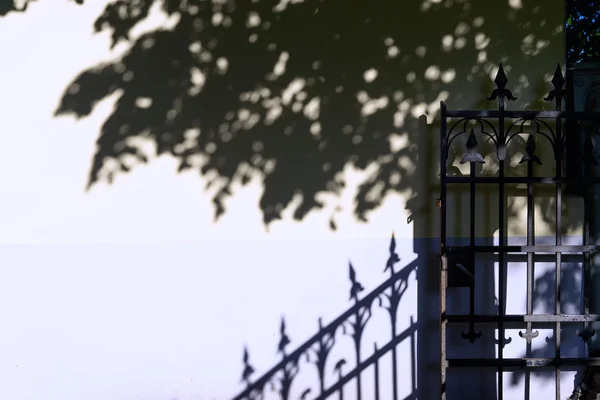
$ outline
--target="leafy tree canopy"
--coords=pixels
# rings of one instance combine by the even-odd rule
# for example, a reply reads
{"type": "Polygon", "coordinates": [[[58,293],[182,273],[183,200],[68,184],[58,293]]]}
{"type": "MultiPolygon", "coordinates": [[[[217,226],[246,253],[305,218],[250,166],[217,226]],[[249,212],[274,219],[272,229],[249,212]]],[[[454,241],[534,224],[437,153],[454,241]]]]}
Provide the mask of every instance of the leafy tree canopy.
{"type": "Polygon", "coordinates": [[[596,0],[567,0],[566,9],[567,9],[566,22],[567,58],[569,63],[577,63],[583,61],[600,61],[600,3],[596,0]]]}

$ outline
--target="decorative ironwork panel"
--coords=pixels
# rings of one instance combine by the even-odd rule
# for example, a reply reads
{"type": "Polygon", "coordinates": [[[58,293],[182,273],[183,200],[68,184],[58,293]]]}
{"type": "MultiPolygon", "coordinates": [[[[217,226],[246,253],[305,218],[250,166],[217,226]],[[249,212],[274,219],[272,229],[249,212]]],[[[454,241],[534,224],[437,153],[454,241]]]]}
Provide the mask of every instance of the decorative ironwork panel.
{"type": "Polygon", "coordinates": [[[441,141],[440,154],[441,188],[438,203],[441,215],[441,242],[440,299],[441,358],[440,367],[441,399],[447,399],[448,368],[463,367],[492,368],[497,370],[497,400],[504,399],[504,371],[517,369],[550,368],[554,370],[557,400],[562,398],[560,384],[561,369],[574,366],[598,364],[600,360],[592,358],[581,359],[561,357],[561,334],[567,324],[581,326],[577,333],[585,343],[597,335],[591,323],[600,320],[600,316],[590,312],[591,279],[592,257],[598,248],[590,235],[589,222],[593,212],[594,186],[600,182],[594,172],[597,161],[594,146],[594,130],[580,128],[586,124],[599,125],[600,115],[592,110],[578,112],[563,109],[566,95],[564,78],[559,64],[551,81],[552,89],[544,100],[554,103],[555,111],[507,111],[507,105],[516,98],[509,88],[509,81],[501,64],[495,79],[496,87],[488,99],[497,103],[497,110],[450,110],[441,102],[441,141]],[[497,333],[495,359],[448,358],[448,324],[468,324],[469,329],[461,335],[464,340],[475,344],[482,336],[481,327],[491,324],[497,333]],[[481,255],[494,257],[498,266],[497,289],[497,314],[482,315],[475,312],[474,288],[476,284],[477,260],[481,255]],[[468,245],[455,245],[448,242],[448,201],[449,191],[457,184],[468,185],[469,235],[468,245]],[[584,283],[584,308],[580,314],[564,314],[561,305],[561,268],[566,262],[580,260],[584,283]],[[476,244],[476,187],[483,187],[496,196],[497,208],[482,211],[494,214],[497,226],[497,237],[492,245],[476,244]],[[510,259],[520,255],[526,271],[526,314],[507,314],[507,265],[510,259]],[[554,264],[554,287],[549,291],[555,300],[553,313],[534,314],[534,268],[541,258],[554,264]],[[580,243],[563,241],[563,232],[567,222],[563,220],[564,193],[566,186],[577,187],[584,204],[584,216],[580,243]],[[537,245],[534,224],[536,193],[546,187],[544,196],[551,192],[555,230],[554,244],[537,245]],[[516,185],[524,190],[525,217],[522,221],[527,243],[523,245],[510,244],[507,226],[508,208],[507,187],[516,185]],[[448,287],[466,287],[470,293],[469,314],[453,315],[448,312],[448,287]],[[514,339],[505,334],[509,328],[517,328],[519,339],[525,341],[527,352],[524,358],[509,358],[504,355],[505,346],[514,339]],[[536,358],[531,355],[532,343],[542,339],[540,329],[553,329],[553,338],[545,338],[554,351],[553,357],[536,358]],[[570,153],[582,155],[575,163],[566,157],[568,146],[583,146],[570,153]],[[448,170],[456,164],[468,166],[468,173],[450,174],[448,170]],[[568,164],[582,169],[584,174],[567,174],[564,167],[568,164]],[[510,152],[522,154],[516,167],[512,168],[510,152]],[[477,172],[487,162],[494,164],[492,173],[477,172]],[[456,153],[457,146],[463,146],[461,158],[454,160],[449,156],[456,153]],[[569,139],[587,134],[586,141],[569,139]],[[484,143],[494,151],[486,153],[484,143]]]}

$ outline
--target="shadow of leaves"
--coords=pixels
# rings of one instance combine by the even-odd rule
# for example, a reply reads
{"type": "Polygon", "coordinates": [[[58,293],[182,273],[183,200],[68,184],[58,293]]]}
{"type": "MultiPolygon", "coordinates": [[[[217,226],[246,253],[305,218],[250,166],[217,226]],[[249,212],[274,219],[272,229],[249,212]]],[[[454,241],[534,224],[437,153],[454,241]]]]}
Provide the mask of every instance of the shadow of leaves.
{"type": "MultiPolygon", "coordinates": [[[[96,32],[110,31],[113,46],[125,41],[130,47],[121,58],[88,69],[74,79],[63,95],[55,114],[86,117],[102,99],[116,95],[116,105],[101,129],[89,177],[89,187],[101,181],[112,183],[116,175],[158,156],[170,155],[178,161],[179,171],[194,170],[206,178],[218,219],[225,211],[225,201],[238,188],[257,178],[264,188],[260,203],[265,225],[282,217],[282,211],[293,206],[293,217],[301,221],[310,211],[323,209],[329,195],[338,196],[347,184],[344,174],[349,167],[363,172],[353,211],[357,218],[364,221],[389,193],[411,189],[415,182],[417,119],[422,114],[435,114],[440,100],[458,98],[473,75],[484,76],[486,70],[476,62],[478,49],[462,46],[444,50],[440,44],[449,33],[474,41],[477,32],[485,30],[484,20],[497,27],[508,15],[489,10],[482,2],[463,0],[453,2],[454,13],[444,4],[382,0],[351,6],[342,0],[262,1],[120,0],[109,4],[95,23],[96,32]],[[133,38],[132,30],[153,11],[157,6],[174,21],[168,28],[157,28],[133,38]],[[437,30],[416,40],[412,25],[401,23],[400,15],[419,15],[437,30]]],[[[535,29],[537,38],[553,36],[554,27],[515,24],[509,35],[522,39],[535,29]]],[[[533,18],[537,6],[527,3],[519,12],[519,18],[533,18]]],[[[490,59],[501,57],[490,48],[490,59]]],[[[497,35],[496,29],[489,28],[486,35],[497,35]]]]}

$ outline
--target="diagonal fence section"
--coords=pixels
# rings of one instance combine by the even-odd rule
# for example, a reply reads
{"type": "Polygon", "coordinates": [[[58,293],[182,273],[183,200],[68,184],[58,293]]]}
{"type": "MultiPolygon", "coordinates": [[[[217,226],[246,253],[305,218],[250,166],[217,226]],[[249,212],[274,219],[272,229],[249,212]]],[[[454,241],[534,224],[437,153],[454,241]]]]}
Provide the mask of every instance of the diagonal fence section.
{"type": "MultiPolygon", "coordinates": [[[[318,378],[317,387],[308,387],[300,391],[299,400],[337,398],[343,400],[345,390],[352,391],[352,398],[360,399],[379,399],[381,391],[391,392],[393,400],[399,400],[397,346],[405,340],[410,340],[412,366],[416,365],[416,344],[417,322],[411,317],[409,326],[401,332],[397,332],[397,316],[400,302],[408,287],[408,283],[411,273],[417,269],[415,260],[399,270],[396,265],[401,261],[396,251],[396,241],[392,234],[389,249],[389,253],[384,271],[390,277],[368,294],[361,295],[365,290],[358,278],[355,268],[349,263],[350,297],[353,305],[332,322],[324,326],[320,318],[318,332],[290,353],[287,349],[290,343],[284,318],[280,324],[278,350],[282,360],[260,377],[253,379],[255,372],[248,348],[244,348],[242,381],[247,387],[232,400],[262,400],[270,394],[275,394],[277,398],[284,400],[292,399],[291,389],[302,367],[316,370],[318,378]],[[375,306],[387,311],[390,333],[390,337],[386,344],[379,348],[375,342],[373,352],[365,357],[362,353],[363,334],[370,320],[375,306]],[[334,359],[333,354],[341,335],[350,337],[353,345],[353,359],[340,358],[334,359]],[[382,387],[381,367],[391,369],[391,387],[382,387]],[[368,389],[363,387],[363,377],[371,366],[374,374],[368,380],[372,383],[368,389]],[[383,366],[382,357],[391,355],[390,366],[383,366]],[[332,371],[335,379],[326,379],[332,371]],[[346,367],[353,365],[350,370],[346,367]]],[[[408,398],[415,398],[416,386],[416,373],[413,369],[412,393],[408,398]]]]}

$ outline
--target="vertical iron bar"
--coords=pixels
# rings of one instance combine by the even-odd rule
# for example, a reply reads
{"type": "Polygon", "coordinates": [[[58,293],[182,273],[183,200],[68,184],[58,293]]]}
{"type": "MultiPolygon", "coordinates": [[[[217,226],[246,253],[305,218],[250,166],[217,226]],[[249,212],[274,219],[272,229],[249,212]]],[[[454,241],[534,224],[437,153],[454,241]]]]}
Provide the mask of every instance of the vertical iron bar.
{"type": "MultiPolygon", "coordinates": [[[[533,174],[533,161],[529,160],[527,163],[527,241],[527,246],[532,246],[535,244],[534,235],[534,215],[533,192],[533,185],[531,181],[533,174]]],[[[529,252],[527,254],[527,297],[526,301],[527,315],[533,315],[534,268],[533,253],[529,252]]],[[[528,369],[525,376],[525,399],[530,400],[531,378],[531,374],[528,369]]],[[[532,344],[529,338],[526,345],[526,357],[531,357],[532,344]]],[[[527,334],[532,334],[532,326],[531,322],[526,322],[526,330],[527,334]]]]}
{"type": "Polygon", "coordinates": [[[446,182],[447,143],[447,127],[446,106],[443,100],[440,105],[441,117],[440,156],[440,175],[441,181],[440,200],[439,204],[440,210],[440,244],[441,248],[440,261],[440,400],[446,400],[447,367],[446,352],[446,331],[447,327],[446,312],[447,265],[447,260],[445,252],[446,244],[446,182]]]}
{"type": "Polygon", "coordinates": [[[442,101],[440,106],[441,112],[441,124],[440,147],[440,176],[441,180],[440,203],[440,240],[441,250],[445,252],[446,242],[446,233],[447,228],[446,223],[446,200],[447,160],[447,155],[448,151],[447,144],[447,111],[445,103],[442,101]]]}
{"type": "Polygon", "coordinates": [[[475,186],[475,162],[470,162],[470,222],[470,246],[475,246],[475,186]]]}
{"type": "MultiPolygon", "coordinates": [[[[556,131],[555,144],[556,148],[554,150],[556,162],[556,173],[557,181],[559,182],[562,177],[562,157],[563,153],[562,134],[562,119],[557,117],[556,124],[556,131]]],[[[556,213],[555,217],[556,221],[556,246],[562,246],[562,183],[557,183],[556,188],[556,213]]],[[[561,315],[561,274],[562,256],[561,252],[556,252],[555,279],[555,315],[561,315]]],[[[561,323],[556,321],[555,332],[555,358],[561,359],[561,323]]],[[[555,368],[555,388],[556,400],[561,400],[561,390],[560,381],[561,377],[560,368],[557,364],[555,368]]],[[[558,97],[556,103],[556,110],[559,111],[562,109],[562,99],[558,97]]]]}
{"type": "MultiPolygon", "coordinates": [[[[374,399],[377,400],[381,399],[380,398],[379,385],[379,359],[378,357],[375,361],[374,366],[374,375],[375,395],[374,399]]],[[[374,354],[376,354],[378,350],[377,344],[375,342],[374,344],[374,354]]]]}
{"type": "MultiPolygon", "coordinates": [[[[499,280],[498,289],[499,293],[498,310],[499,319],[498,326],[499,341],[498,344],[498,358],[502,364],[503,358],[504,336],[504,325],[502,317],[505,313],[505,267],[504,253],[502,249],[499,252],[499,280]]],[[[499,210],[498,214],[499,228],[499,246],[505,246],[505,236],[504,221],[505,217],[504,208],[504,160],[499,160],[499,191],[498,200],[499,210]]],[[[499,118],[498,143],[501,147],[505,145],[504,130],[504,117],[502,113],[504,110],[504,98],[499,98],[499,110],[501,114],[499,118]]],[[[501,363],[498,369],[498,400],[503,400],[503,367],[501,363]]]]}
{"type": "MultiPolygon", "coordinates": [[[[590,207],[591,203],[588,161],[586,159],[584,167],[584,185],[585,189],[584,196],[584,245],[590,245],[590,224],[591,212],[590,207]]],[[[585,315],[589,315],[589,306],[590,298],[589,298],[591,286],[591,273],[590,269],[591,265],[590,254],[587,250],[584,254],[584,311],[585,315]]],[[[585,328],[588,328],[589,325],[586,321],[585,328]]]]}
{"type": "MultiPolygon", "coordinates": [[[[475,162],[470,162],[470,206],[469,204],[470,212],[470,245],[473,249],[475,245],[475,238],[476,200],[476,191],[475,180],[475,162]]],[[[475,313],[475,294],[474,281],[469,288],[469,312],[472,317],[475,313]]],[[[470,327],[470,331],[474,332],[475,330],[473,328],[474,324],[471,320],[470,327]]],[[[473,263],[475,258],[473,254],[473,263]]]]}

